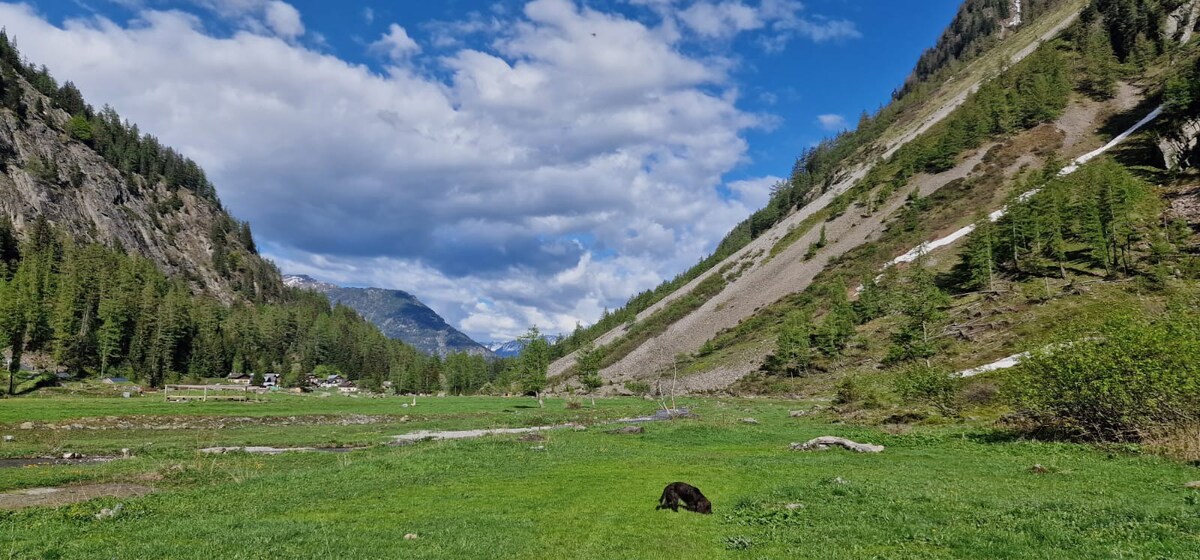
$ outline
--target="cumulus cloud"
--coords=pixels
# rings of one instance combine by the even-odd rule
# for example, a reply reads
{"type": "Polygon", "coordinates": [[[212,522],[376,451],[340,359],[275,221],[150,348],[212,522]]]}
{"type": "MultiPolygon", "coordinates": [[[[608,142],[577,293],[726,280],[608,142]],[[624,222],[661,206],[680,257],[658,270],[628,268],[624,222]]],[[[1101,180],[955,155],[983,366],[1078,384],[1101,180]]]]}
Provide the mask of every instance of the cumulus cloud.
{"type": "Polygon", "coordinates": [[[794,38],[803,37],[818,43],[836,40],[859,38],[861,34],[853,22],[819,15],[805,16],[805,5],[795,0],[761,0],[757,5],[738,0],[701,0],[687,4],[680,4],[672,0],[631,0],[636,4],[648,6],[666,17],[677,17],[688,30],[705,39],[728,39],[746,32],[759,32],[758,42],[765,50],[773,52],[781,50],[794,38]]]}
{"type": "Polygon", "coordinates": [[[397,24],[391,24],[387,33],[378,40],[370,45],[370,50],[387,56],[393,61],[399,61],[404,60],[420,52],[421,48],[408,34],[404,28],[397,24]]]}
{"type": "Polygon", "coordinates": [[[304,34],[305,29],[299,11],[289,4],[278,0],[273,0],[265,5],[265,20],[268,26],[281,37],[294,38],[304,34]]]}
{"type": "Polygon", "coordinates": [[[823,130],[830,131],[840,131],[845,129],[847,124],[846,118],[844,116],[837,114],[822,114],[817,117],[817,122],[823,130]]]}
{"type": "MultiPolygon", "coordinates": [[[[263,34],[272,34],[285,39],[294,39],[304,35],[305,31],[300,12],[289,3],[279,0],[192,0],[195,4],[210,11],[217,16],[233,23],[248,31],[263,34]]],[[[126,3],[127,7],[144,9],[140,0],[133,0],[134,4],[126,3]]]]}
{"type": "MultiPolygon", "coordinates": [[[[737,88],[725,73],[730,63],[720,57],[689,55],[668,20],[648,23],[585,7],[571,0],[534,0],[518,12],[474,20],[483,40],[454,46],[422,59],[422,73],[413,65],[391,64],[381,73],[295,43],[300,17],[265,18],[267,4],[250,0],[207,0],[211,9],[258,16],[274,33],[247,28],[228,36],[214,35],[198,19],[179,11],[142,10],[133,22],[74,18],[56,26],[25,5],[0,3],[0,19],[30,59],[48,65],[58,77],[75,81],[94,104],[108,104],[206,167],[227,207],[253,224],[261,246],[283,269],[349,285],[371,285],[408,290],[477,339],[509,338],[534,323],[551,332],[567,331],[695,263],[735,224],[762,204],[775,177],[723,185],[722,177],[748,158],[743,132],[770,120],[738,108],[737,88]]],[[[399,25],[388,30],[389,55],[426,56],[399,25]]]]}

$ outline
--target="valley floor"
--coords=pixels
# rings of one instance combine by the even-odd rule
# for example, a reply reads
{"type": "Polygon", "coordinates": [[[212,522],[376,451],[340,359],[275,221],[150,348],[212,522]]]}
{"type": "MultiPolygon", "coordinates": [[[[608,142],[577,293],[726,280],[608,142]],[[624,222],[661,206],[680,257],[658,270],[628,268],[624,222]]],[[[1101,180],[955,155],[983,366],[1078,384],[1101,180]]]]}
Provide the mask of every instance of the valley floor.
{"type": "Polygon", "coordinates": [[[102,498],[67,505],[0,511],[0,556],[14,558],[949,558],[1200,558],[1200,492],[1184,485],[1200,477],[1195,467],[1138,453],[1136,449],[1018,441],[980,426],[858,428],[815,415],[792,419],[788,411],[810,409],[817,403],[755,399],[686,399],[696,417],[644,424],[643,435],[610,435],[614,419],[653,413],[657,403],[636,399],[604,399],[572,411],[553,398],[541,409],[533,399],[473,398],[382,399],[283,396],[266,403],[164,403],[155,400],[57,396],[0,400],[0,433],[14,438],[0,444],[0,457],[14,458],[78,452],[88,455],[117,455],[125,447],[134,457],[98,464],[0,468],[0,493],[38,487],[125,483],[155,490],[150,495],[102,498]],[[530,435],[505,435],[387,447],[390,436],[421,430],[541,426],[568,422],[587,424],[588,430],[560,429],[530,435]],[[715,505],[712,516],[654,510],[662,486],[677,479],[699,486],[715,505]],[[822,435],[836,435],[887,446],[882,454],[864,455],[841,451],[792,452],[787,445],[822,435]],[[246,445],[371,446],[347,453],[201,454],[201,447],[246,445]],[[115,516],[97,519],[96,513],[123,504],[115,516]]]}

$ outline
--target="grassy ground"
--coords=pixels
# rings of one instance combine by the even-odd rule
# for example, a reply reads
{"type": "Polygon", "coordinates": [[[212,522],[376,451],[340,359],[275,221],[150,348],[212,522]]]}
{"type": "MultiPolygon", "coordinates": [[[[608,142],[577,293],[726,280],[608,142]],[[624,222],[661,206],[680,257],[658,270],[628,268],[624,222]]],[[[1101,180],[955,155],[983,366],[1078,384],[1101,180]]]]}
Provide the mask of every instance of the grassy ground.
{"type": "MultiPolygon", "coordinates": [[[[605,433],[606,427],[548,432],[546,442],[521,442],[513,436],[373,448],[346,454],[198,455],[192,429],[163,429],[144,435],[152,444],[134,458],[96,466],[52,466],[0,470],[0,487],[7,489],[81,482],[126,481],[152,485],[161,492],[141,498],[106,498],[75,505],[0,513],[0,557],[23,558],[538,558],[1098,558],[1179,558],[1200,556],[1200,493],[1182,486],[1200,475],[1195,468],[1162,459],[1074,445],[1008,441],[980,428],[923,428],[901,435],[788,416],[788,410],[808,404],[768,400],[689,399],[700,418],[648,424],[644,435],[622,436],[605,433]],[[700,486],[714,503],[714,516],[653,510],[662,486],[677,479],[700,486]],[[881,455],[790,452],[788,443],[830,433],[889,446],[881,455]],[[125,505],[120,517],[99,521],[93,514],[120,501],[125,505]],[[1050,468],[1048,475],[1029,472],[1034,463],[1050,468]]],[[[22,399],[0,402],[0,432],[19,436],[2,449],[58,431],[57,444],[124,447],[137,430],[19,430],[15,424],[35,416],[85,424],[105,415],[139,415],[129,421],[178,417],[183,406],[191,418],[255,415],[270,424],[281,414],[303,419],[309,415],[390,414],[400,399],[288,398],[265,404],[195,404],[166,407],[149,401],[22,399]]],[[[363,442],[380,443],[385,435],[421,428],[515,426],[574,419],[592,422],[626,414],[651,412],[655,404],[633,398],[598,401],[599,409],[566,410],[558,399],[539,410],[532,399],[449,398],[421,400],[407,423],[359,425],[363,442]]],[[[265,425],[229,436],[213,429],[215,439],[321,444],[335,425],[265,425]]]]}

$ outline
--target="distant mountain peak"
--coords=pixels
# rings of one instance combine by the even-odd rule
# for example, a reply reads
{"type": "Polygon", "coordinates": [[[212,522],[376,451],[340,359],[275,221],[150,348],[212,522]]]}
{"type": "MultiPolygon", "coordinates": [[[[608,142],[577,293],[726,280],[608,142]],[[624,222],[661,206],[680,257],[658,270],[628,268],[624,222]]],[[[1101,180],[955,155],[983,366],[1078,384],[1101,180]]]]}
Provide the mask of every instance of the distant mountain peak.
{"type": "Polygon", "coordinates": [[[307,275],[297,274],[283,275],[284,284],[289,287],[322,293],[334,304],[346,305],[377,326],[386,336],[403,341],[427,353],[442,355],[459,352],[490,355],[490,351],[450,325],[434,311],[408,292],[381,288],[352,288],[319,281],[307,275]]]}

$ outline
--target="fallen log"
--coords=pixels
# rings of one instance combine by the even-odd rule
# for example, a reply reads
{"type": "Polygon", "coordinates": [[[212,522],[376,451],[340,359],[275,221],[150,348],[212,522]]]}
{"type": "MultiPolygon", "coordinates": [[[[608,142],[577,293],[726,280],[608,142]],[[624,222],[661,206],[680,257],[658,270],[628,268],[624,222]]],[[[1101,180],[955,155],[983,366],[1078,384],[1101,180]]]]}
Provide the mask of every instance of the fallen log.
{"type": "Polygon", "coordinates": [[[790,447],[792,451],[802,451],[825,450],[833,446],[839,446],[851,451],[862,453],[878,453],[884,451],[884,446],[865,443],[860,443],[840,437],[830,436],[821,436],[804,443],[792,443],[790,447]]]}

